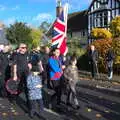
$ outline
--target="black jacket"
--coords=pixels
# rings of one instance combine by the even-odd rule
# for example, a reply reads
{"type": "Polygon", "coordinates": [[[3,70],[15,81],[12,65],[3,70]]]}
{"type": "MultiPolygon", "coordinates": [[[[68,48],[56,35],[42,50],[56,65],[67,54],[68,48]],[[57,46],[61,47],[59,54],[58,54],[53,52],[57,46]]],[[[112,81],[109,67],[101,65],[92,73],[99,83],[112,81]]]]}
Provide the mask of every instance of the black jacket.
{"type": "Polygon", "coordinates": [[[109,61],[114,61],[112,60],[116,57],[115,56],[112,50],[111,49],[107,52],[106,56],[106,60],[109,61]]]}
{"type": "Polygon", "coordinates": [[[91,50],[88,52],[88,56],[89,62],[94,62],[98,61],[98,52],[96,50],[92,51],[91,50]]]}

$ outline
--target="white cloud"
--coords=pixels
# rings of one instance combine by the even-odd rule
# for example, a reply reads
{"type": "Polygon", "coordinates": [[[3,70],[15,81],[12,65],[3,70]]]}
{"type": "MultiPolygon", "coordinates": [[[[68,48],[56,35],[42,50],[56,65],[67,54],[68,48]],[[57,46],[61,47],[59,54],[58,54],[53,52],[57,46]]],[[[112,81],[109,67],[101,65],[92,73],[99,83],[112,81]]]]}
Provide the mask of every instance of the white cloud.
{"type": "Polygon", "coordinates": [[[34,2],[43,2],[41,3],[46,2],[52,2],[52,0],[29,0],[27,1],[34,2]]]}
{"type": "Polygon", "coordinates": [[[33,17],[33,21],[38,21],[40,23],[44,21],[51,21],[53,18],[51,14],[47,13],[39,13],[37,16],[33,17]]]}
{"type": "Polygon", "coordinates": [[[20,8],[17,4],[16,6],[11,8],[12,10],[16,10],[20,9],[20,8]]]}
{"type": "Polygon", "coordinates": [[[11,24],[14,24],[16,20],[16,18],[14,17],[10,17],[12,18],[9,18],[5,20],[4,19],[4,23],[8,26],[11,24]]]}
{"type": "Polygon", "coordinates": [[[85,1],[81,0],[63,0],[62,3],[65,4],[63,3],[68,2],[69,6],[69,10],[75,10],[88,9],[89,6],[92,1],[93,0],[83,0],[85,1]]]}
{"type": "Polygon", "coordinates": [[[7,9],[4,5],[0,5],[0,11],[3,11],[7,9]]]}
{"type": "Polygon", "coordinates": [[[31,26],[36,26],[40,25],[43,21],[51,22],[53,19],[52,15],[47,13],[39,13],[39,14],[33,17],[31,16],[15,16],[14,18],[14,16],[7,19],[3,20],[5,24],[5,25],[9,26],[10,24],[14,24],[16,21],[21,22],[19,21],[24,22],[27,24],[27,25],[33,27],[31,26]]]}
{"type": "Polygon", "coordinates": [[[27,26],[31,28],[37,27],[31,23],[26,23],[27,26]]]}
{"type": "Polygon", "coordinates": [[[2,5],[0,5],[0,11],[11,10],[17,10],[21,8],[17,5],[12,7],[10,7],[2,5]]]}

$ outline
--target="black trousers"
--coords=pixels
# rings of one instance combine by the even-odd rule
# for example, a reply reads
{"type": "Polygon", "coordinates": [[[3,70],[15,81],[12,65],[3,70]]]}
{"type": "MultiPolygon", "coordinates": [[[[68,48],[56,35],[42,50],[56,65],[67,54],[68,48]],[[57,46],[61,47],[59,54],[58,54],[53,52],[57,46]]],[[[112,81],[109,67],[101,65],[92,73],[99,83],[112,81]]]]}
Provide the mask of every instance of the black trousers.
{"type": "Polygon", "coordinates": [[[96,78],[95,77],[97,73],[97,68],[98,70],[96,63],[95,62],[91,62],[90,64],[91,68],[91,72],[92,78],[96,78]]]}
{"type": "Polygon", "coordinates": [[[57,104],[60,104],[61,100],[61,93],[62,95],[61,86],[62,88],[61,84],[61,80],[53,80],[51,81],[52,85],[52,86],[56,93],[55,94],[56,98],[57,96],[57,104]]]}
{"type": "Polygon", "coordinates": [[[5,86],[5,74],[3,72],[0,76],[0,96],[2,97],[6,97],[7,96],[7,92],[5,86]]]}
{"type": "Polygon", "coordinates": [[[18,86],[19,91],[24,92],[25,93],[26,101],[27,108],[29,109],[30,107],[29,99],[27,85],[27,81],[26,81],[28,74],[28,72],[20,72],[19,71],[18,76],[20,79],[19,88],[18,86]]]}

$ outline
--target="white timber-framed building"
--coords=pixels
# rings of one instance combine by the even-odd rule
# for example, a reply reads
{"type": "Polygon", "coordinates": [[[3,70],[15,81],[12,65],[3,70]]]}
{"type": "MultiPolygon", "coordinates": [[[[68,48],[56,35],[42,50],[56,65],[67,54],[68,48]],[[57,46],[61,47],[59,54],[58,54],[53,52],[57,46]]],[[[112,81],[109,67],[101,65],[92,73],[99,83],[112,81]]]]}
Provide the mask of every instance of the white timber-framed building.
{"type": "Polygon", "coordinates": [[[82,14],[81,13],[82,11],[80,12],[80,11],[75,13],[72,13],[70,15],[73,14],[73,16],[68,19],[68,33],[70,31],[70,34],[72,34],[72,36],[77,35],[79,38],[81,38],[80,40],[80,45],[81,43],[88,44],[88,43],[91,43],[92,40],[90,35],[92,29],[97,27],[97,28],[105,28],[105,29],[109,29],[109,24],[113,18],[115,18],[115,17],[120,15],[120,0],[92,0],[91,4],[90,5],[89,8],[86,11],[87,12],[87,16],[86,16],[86,14],[83,14],[83,16],[81,16],[82,14]],[[87,20],[83,21],[82,17],[84,18],[85,16],[87,17],[87,20]],[[85,41],[83,42],[83,39],[82,38],[84,37],[86,39],[84,39],[85,41]],[[74,24],[76,23],[77,25],[76,25],[76,29],[75,26],[73,25],[74,24]],[[83,26],[84,23],[84,28],[80,27],[80,26],[83,26]],[[76,18],[76,15],[74,15],[74,14],[78,13],[76,18]],[[73,24],[72,25],[70,21],[72,21],[73,24]],[[77,21],[76,19],[78,19],[77,21]],[[86,27],[86,25],[88,26],[86,27]],[[79,17],[80,16],[80,17],[79,17]],[[76,23],[77,22],[77,23],[76,23]],[[82,34],[83,33],[83,34],[82,34]]]}

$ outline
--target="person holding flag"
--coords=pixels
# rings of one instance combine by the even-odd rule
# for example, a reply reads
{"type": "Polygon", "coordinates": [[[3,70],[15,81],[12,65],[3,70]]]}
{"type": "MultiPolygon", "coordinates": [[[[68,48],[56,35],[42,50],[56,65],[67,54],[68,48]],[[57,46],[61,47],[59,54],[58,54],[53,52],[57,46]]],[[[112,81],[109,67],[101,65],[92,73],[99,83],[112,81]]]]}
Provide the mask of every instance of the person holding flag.
{"type": "Polygon", "coordinates": [[[55,92],[55,97],[57,97],[57,101],[56,99],[57,105],[60,105],[61,99],[61,87],[62,89],[61,82],[61,78],[63,73],[62,68],[62,62],[60,58],[60,50],[58,48],[54,48],[56,49],[53,49],[52,53],[54,54],[49,58],[48,62],[49,68],[50,81],[52,86],[51,85],[52,88],[55,92]]]}
{"type": "Polygon", "coordinates": [[[56,103],[57,101],[57,105],[60,105],[61,101],[61,96],[62,92],[61,90],[62,86],[62,82],[61,82],[63,79],[62,80],[63,70],[65,67],[62,62],[63,62],[61,56],[62,56],[66,55],[67,51],[67,47],[66,43],[67,37],[67,18],[68,8],[68,4],[65,4],[64,7],[61,7],[61,0],[58,0],[57,3],[57,8],[58,12],[57,17],[53,25],[53,29],[52,34],[53,32],[52,36],[53,34],[51,49],[53,50],[52,53],[52,54],[48,61],[49,67],[50,82],[52,83],[52,87],[55,91],[56,92],[55,96],[57,97],[56,103]]]}

